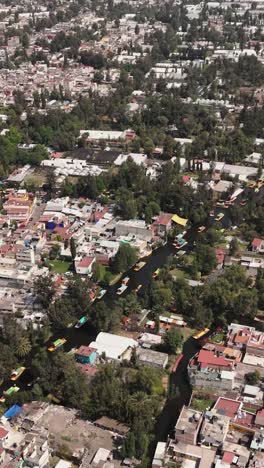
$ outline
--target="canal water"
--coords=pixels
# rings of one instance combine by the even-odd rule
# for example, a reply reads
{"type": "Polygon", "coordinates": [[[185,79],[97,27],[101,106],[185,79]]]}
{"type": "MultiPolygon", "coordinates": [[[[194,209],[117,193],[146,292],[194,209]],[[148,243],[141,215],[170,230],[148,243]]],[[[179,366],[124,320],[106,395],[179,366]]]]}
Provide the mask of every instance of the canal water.
{"type": "Polygon", "coordinates": [[[200,348],[199,343],[191,337],[184,343],[182,351],[183,356],[175,372],[170,374],[170,381],[169,385],[170,389],[169,393],[170,393],[159,419],[158,420],[156,426],[156,441],[166,441],[168,436],[173,438],[175,425],[183,405],[188,405],[191,399],[192,389],[188,377],[187,367],[190,360],[198,351],[200,348]]]}

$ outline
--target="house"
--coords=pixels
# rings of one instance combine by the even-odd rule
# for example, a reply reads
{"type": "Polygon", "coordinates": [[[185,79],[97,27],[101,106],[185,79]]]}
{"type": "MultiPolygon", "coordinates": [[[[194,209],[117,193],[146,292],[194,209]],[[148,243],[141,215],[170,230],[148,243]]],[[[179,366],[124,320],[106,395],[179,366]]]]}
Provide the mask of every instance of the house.
{"type": "Polygon", "coordinates": [[[255,425],[262,427],[264,427],[264,409],[261,409],[261,410],[257,412],[255,420],[255,425]]]}
{"type": "Polygon", "coordinates": [[[202,413],[185,406],[183,406],[177,422],[175,428],[175,440],[178,442],[184,442],[184,443],[196,445],[197,443],[199,431],[203,420],[202,413]]]}
{"type": "Polygon", "coordinates": [[[83,364],[77,363],[77,366],[81,372],[86,378],[86,379],[90,381],[98,372],[99,370],[98,368],[92,365],[88,364],[83,364]]]}
{"type": "Polygon", "coordinates": [[[0,427],[0,447],[7,441],[9,432],[3,427],[0,427]]]}
{"type": "Polygon", "coordinates": [[[203,349],[199,351],[199,352],[192,361],[190,365],[197,364],[201,370],[205,370],[209,368],[214,369],[220,371],[226,370],[227,371],[232,371],[234,366],[234,362],[232,360],[228,359],[225,357],[220,355],[220,353],[204,349],[203,349]]]}
{"type": "Polygon", "coordinates": [[[137,355],[140,362],[141,363],[145,365],[153,367],[162,368],[164,369],[168,363],[168,354],[159,352],[147,349],[139,348],[137,350],[137,355]]]}
{"type": "Polygon", "coordinates": [[[170,213],[161,213],[156,219],[153,224],[153,228],[155,232],[156,235],[163,235],[167,233],[171,228],[171,220],[173,215],[170,213]]]}
{"type": "Polygon", "coordinates": [[[130,429],[129,428],[126,424],[120,422],[114,419],[103,416],[95,421],[94,425],[106,430],[113,432],[122,436],[126,436],[128,433],[130,429]]]}
{"type": "Polygon", "coordinates": [[[259,238],[254,238],[251,244],[252,251],[257,253],[264,252],[264,240],[259,238]]]}
{"type": "Polygon", "coordinates": [[[214,406],[214,408],[218,414],[225,415],[232,419],[235,419],[239,412],[241,411],[243,403],[240,401],[219,397],[214,406]]]}
{"type": "Polygon", "coordinates": [[[215,249],[215,253],[217,261],[217,268],[220,269],[223,267],[224,260],[225,256],[225,250],[219,247],[215,249]]]}
{"type": "Polygon", "coordinates": [[[149,229],[144,220],[132,219],[128,220],[119,220],[116,224],[115,229],[116,227],[116,236],[128,236],[132,238],[132,237],[140,239],[147,241],[151,241],[152,237],[153,237],[153,233],[151,229],[149,229]]]}
{"type": "Polygon", "coordinates": [[[211,447],[221,448],[224,442],[228,432],[230,419],[228,416],[222,415],[216,412],[216,410],[212,410],[210,411],[206,411],[204,417],[203,423],[202,423],[199,435],[199,444],[204,446],[211,447]]]}
{"type": "Polygon", "coordinates": [[[228,190],[230,190],[233,184],[231,181],[221,180],[220,180],[215,184],[211,183],[210,186],[213,192],[213,195],[214,199],[218,199],[224,193],[228,192],[228,190]]]}
{"type": "Polygon", "coordinates": [[[75,260],[75,269],[77,274],[84,275],[91,275],[92,273],[92,269],[93,265],[95,262],[95,257],[85,257],[80,260],[81,261],[75,260]]]}
{"type": "Polygon", "coordinates": [[[81,346],[75,353],[75,358],[78,363],[83,364],[94,364],[94,363],[96,359],[96,351],[95,349],[88,346],[81,346]]]}
{"type": "Polygon", "coordinates": [[[90,343],[90,347],[95,349],[99,355],[105,355],[107,359],[117,361],[121,361],[125,359],[130,361],[132,349],[138,346],[138,342],[131,338],[121,336],[103,332],[100,332],[97,336],[96,341],[90,343]]]}
{"type": "Polygon", "coordinates": [[[164,465],[163,464],[165,458],[166,450],[166,443],[164,442],[158,442],[156,448],[154,456],[152,463],[152,468],[159,468],[164,465]]]}

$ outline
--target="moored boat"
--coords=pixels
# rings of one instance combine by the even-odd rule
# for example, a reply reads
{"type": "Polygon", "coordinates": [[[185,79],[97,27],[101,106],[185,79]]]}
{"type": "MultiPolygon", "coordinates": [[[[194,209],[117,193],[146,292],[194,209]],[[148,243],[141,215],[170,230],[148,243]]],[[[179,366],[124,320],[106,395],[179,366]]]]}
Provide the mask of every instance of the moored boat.
{"type": "Polygon", "coordinates": [[[160,269],[158,268],[159,269],[155,270],[152,276],[154,279],[158,277],[160,273],[160,269]]]}
{"type": "Polygon", "coordinates": [[[124,284],[122,284],[117,290],[117,295],[119,295],[123,294],[123,293],[127,288],[128,287],[124,284]]]}
{"type": "Polygon", "coordinates": [[[142,261],[138,263],[137,263],[134,268],[134,271],[138,271],[143,268],[146,264],[146,262],[142,261]]]}
{"type": "Polygon", "coordinates": [[[60,338],[62,339],[58,339],[54,341],[52,345],[48,347],[48,351],[52,352],[61,347],[67,340],[64,338],[60,338]]]}
{"type": "Polygon", "coordinates": [[[88,318],[86,316],[82,316],[84,317],[81,317],[78,321],[75,326],[75,328],[79,328],[85,324],[87,322],[88,318]]]}
{"type": "Polygon", "coordinates": [[[16,381],[22,374],[25,370],[27,368],[23,367],[20,367],[16,369],[17,370],[12,371],[11,375],[11,379],[12,381],[16,381]]]}
{"type": "Polygon", "coordinates": [[[105,289],[101,289],[98,294],[98,299],[100,299],[105,295],[107,291],[105,289]]]}

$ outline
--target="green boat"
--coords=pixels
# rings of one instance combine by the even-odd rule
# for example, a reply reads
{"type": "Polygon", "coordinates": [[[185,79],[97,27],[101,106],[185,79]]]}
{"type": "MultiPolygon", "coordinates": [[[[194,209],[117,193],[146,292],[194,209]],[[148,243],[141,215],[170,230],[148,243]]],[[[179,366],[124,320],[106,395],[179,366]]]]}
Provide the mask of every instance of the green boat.
{"type": "Polygon", "coordinates": [[[84,317],[81,317],[75,326],[75,328],[79,328],[87,322],[88,318],[86,316],[82,316],[84,317]]]}
{"type": "Polygon", "coordinates": [[[18,392],[20,388],[16,386],[13,386],[8,389],[9,390],[4,391],[4,394],[8,396],[10,396],[18,392]]]}
{"type": "Polygon", "coordinates": [[[67,340],[64,338],[60,338],[62,339],[58,339],[54,341],[52,345],[48,347],[48,350],[51,352],[55,351],[57,349],[63,345],[67,340]]]}

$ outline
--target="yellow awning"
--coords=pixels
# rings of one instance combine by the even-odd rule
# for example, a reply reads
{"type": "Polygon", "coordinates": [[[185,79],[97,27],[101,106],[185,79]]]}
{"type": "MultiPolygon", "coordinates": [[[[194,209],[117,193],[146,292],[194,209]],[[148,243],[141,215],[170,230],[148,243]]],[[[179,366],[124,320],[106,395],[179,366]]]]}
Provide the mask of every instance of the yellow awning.
{"type": "Polygon", "coordinates": [[[186,219],[182,218],[175,214],[176,215],[173,215],[171,219],[172,219],[173,222],[182,226],[186,226],[186,225],[188,221],[188,219],[186,219]]]}

